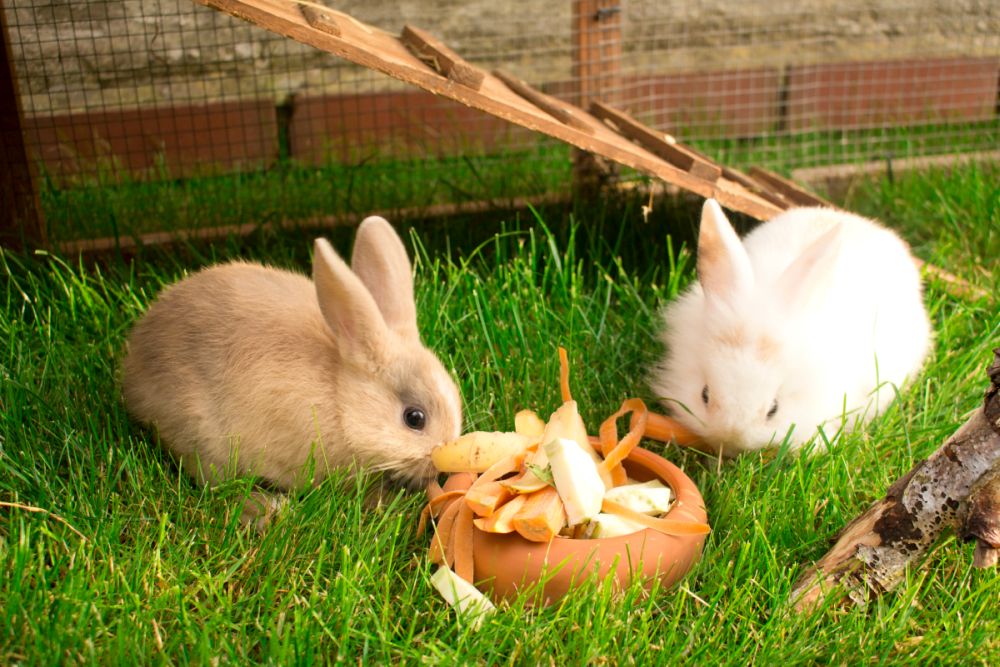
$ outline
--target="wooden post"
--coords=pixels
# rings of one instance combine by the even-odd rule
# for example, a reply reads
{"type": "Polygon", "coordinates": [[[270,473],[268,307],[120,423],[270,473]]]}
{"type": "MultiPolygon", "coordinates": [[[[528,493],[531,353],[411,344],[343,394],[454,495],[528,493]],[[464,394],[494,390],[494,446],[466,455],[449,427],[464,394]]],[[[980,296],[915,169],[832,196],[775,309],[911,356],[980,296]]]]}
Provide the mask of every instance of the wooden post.
{"type": "MultiPolygon", "coordinates": [[[[573,0],[572,24],[573,60],[572,74],[575,84],[573,103],[586,110],[592,101],[599,100],[613,106],[618,106],[621,83],[620,67],[622,51],[621,0],[573,0]]],[[[592,154],[577,150],[574,154],[574,187],[578,193],[594,193],[610,177],[613,165],[605,160],[600,160],[592,154]]]]}
{"type": "Polygon", "coordinates": [[[45,245],[45,237],[40,212],[40,202],[34,176],[25,145],[21,111],[8,28],[2,0],[0,0],[0,247],[25,248],[31,245],[45,245]]]}

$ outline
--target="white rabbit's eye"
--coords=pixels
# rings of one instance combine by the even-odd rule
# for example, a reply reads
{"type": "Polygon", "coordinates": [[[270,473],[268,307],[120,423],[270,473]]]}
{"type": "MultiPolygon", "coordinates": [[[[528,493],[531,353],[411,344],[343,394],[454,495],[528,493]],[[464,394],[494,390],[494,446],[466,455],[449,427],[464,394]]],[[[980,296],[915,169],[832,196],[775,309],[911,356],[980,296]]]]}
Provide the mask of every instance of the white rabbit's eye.
{"type": "Polygon", "coordinates": [[[404,409],[403,416],[404,423],[411,429],[416,430],[423,430],[426,424],[426,414],[421,408],[415,407],[408,407],[404,409]]]}
{"type": "Polygon", "coordinates": [[[709,401],[709,390],[708,385],[705,385],[702,390],[701,395],[704,404],[707,405],[709,401]]]}
{"type": "Polygon", "coordinates": [[[768,419],[772,418],[778,410],[778,403],[776,398],[773,402],[766,415],[768,419]]]}

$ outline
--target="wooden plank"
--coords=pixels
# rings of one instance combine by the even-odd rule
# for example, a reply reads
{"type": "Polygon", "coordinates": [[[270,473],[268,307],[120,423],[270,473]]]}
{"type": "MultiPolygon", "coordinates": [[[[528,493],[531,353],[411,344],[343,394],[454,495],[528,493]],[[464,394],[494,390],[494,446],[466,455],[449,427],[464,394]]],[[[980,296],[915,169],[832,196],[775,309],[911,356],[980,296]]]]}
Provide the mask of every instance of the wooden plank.
{"type": "MultiPolygon", "coordinates": [[[[600,98],[613,104],[617,102],[621,87],[620,66],[622,54],[621,7],[619,0],[573,0],[571,24],[572,62],[571,72],[573,79],[570,100],[581,109],[586,109],[591,101],[600,98]]],[[[585,197],[596,195],[615,176],[615,165],[599,158],[587,151],[573,151],[573,179],[575,192],[585,197]]]]}
{"type": "Polygon", "coordinates": [[[496,70],[492,73],[507,85],[511,90],[563,123],[590,134],[594,134],[594,128],[563,103],[533,88],[522,80],[503,70],[496,70]]]}
{"type": "Polygon", "coordinates": [[[822,198],[805,190],[797,184],[771,171],[758,167],[751,167],[749,171],[752,178],[772,188],[797,206],[814,206],[836,208],[833,204],[822,198]]]}
{"type": "Polygon", "coordinates": [[[591,104],[590,111],[595,117],[612,122],[621,134],[635,141],[663,159],[697,177],[714,182],[722,175],[722,169],[702,156],[678,143],[671,136],[653,129],[641,123],[626,113],[596,101],[591,104]]]}
{"type": "Polygon", "coordinates": [[[61,253],[72,255],[106,252],[112,250],[128,252],[146,246],[161,246],[192,241],[207,241],[231,237],[243,237],[259,231],[281,229],[285,230],[328,229],[337,226],[355,225],[368,215],[378,215],[385,218],[411,220],[423,218],[438,218],[500,210],[521,210],[533,207],[565,204],[572,199],[567,193],[552,193],[538,196],[496,200],[482,200],[397,209],[319,216],[303,219],[283,219],[278,221],[254,222],[232,225],[205,227],[183,230],[153,232],[136,235],[67,241],[57,244],[61,253]]]}
{"type": "Polygon", "coordinates": [[[21,110],[5,11],[0,0],[0,207],[0,247],[25,248],[35,245],[45,245],[46,241],[37,186],[25,143],[21,110]]]}
{"type": "Polygon", "coordinates": [[[620,67],[622,54],[621,0],[574,0],[572,10],[572,76],[578,88],[572,102],[582,108],[588,108],[590,101],[600,98],[614,105],[621,89],[620,67]]]}
{"type": "Polygon", "coordinates": [[[291,0],[195,0],[200,4],[209,6],[305,44],[315,47],[377,71],[534,131],[541,132],[581,149],[599,154],[611,160],[658,178],[705,197],[716,197],[722,205],[762,220],[770,218],[782,209],[734,183],[720,187],[680,169],[640,146],[624,138],[593,117],[586,116],[594,127],[593,135],[565,125],[512,91],[497,77],[487,73],[480,90],[474,90],[445,78],[414,56],[395,36],[353,20],[338,20],[342,34],[336,37],[310,26],[291,0]]]}
{"type": "Polygon", "coordinates": [[[764,186],[739,170],[728,167],[723,167],[723,178],[739,183],[748,190],[784,209],[789,208],[795,204],[778,193],[764,186]]]}
{"type": "Polygon", "coordinates": [[[331,11],[311,5],[300,5],[300,10],[307,22],[313,27],[321,30],[333,36],[340,36],[341,32],[339,24],[331,11]]]}
{"type": "Polygon", "coordinates": [[[400,36],[401,41],[422,61],[429,64],[442,75],[455,82],[475,90],[480,90],[485,76],[485,72],[467,62],[447,46],[423,30],[410,25],[405,25],[400,36]]]}

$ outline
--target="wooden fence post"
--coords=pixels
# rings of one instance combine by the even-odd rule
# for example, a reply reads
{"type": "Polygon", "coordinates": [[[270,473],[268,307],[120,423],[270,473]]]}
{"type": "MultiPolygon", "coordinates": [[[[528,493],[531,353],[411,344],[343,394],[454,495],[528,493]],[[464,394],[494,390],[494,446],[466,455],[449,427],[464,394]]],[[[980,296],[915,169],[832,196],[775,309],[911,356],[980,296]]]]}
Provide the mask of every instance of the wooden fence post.
{"type": "MultiPolygon", "coordinates": [[[[581,108],[587,109],[592,101],[599,100],[613,106],[619,105],[621,81],[620,68],[622,51],[621,0],[573,0],[572,23],[572,74],[575,88],[572,102],[581,108]]],[[[577,150],[574,153],[574,188],[579,194],[593,193],[609,178],[613,166],[605,161],[596,159],[592,154],[577,150]]]]}
{"type": "Polygon", "coordinates": [[[0,246],[18,248],[45,244],[45,236],[41,218],[38,191],[24,141],[22,117],[6,16],[2,0],[0,0],[0,246]]]}

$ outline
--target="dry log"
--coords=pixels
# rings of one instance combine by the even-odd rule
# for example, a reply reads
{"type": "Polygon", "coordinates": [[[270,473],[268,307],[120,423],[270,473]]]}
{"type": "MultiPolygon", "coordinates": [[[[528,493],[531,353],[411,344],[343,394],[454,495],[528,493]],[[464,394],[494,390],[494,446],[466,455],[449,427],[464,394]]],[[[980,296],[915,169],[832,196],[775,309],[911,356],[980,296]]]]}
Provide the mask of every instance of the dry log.
{"type": "Polygon", "coordinates": [[[973,559],[973,566],[980,568],[995,566],[1000,562],[1000,466],[995,466],[992,470],[980,483],[970,496],[967,513],[961,535],[963,539],[977,541],[973,559]]]}
{"type": "Polygon", "coordinates": [[[991,381],[984,403],[940,448],[892,485],[886,495],[848,525],[839,535],[830,551],[802,576],[792,589],[791,600],[799,611],[811,608],[828,592],[839,589],[858,605],[890,589],[902,578],[906,566],[920,558],[946,529],[959,529],[962,536],[978,540],[977,562],[988,563],[997,557],[1000,502],[1000,405],[1000,348],[996,348],[988,374],[991,381]]]}

